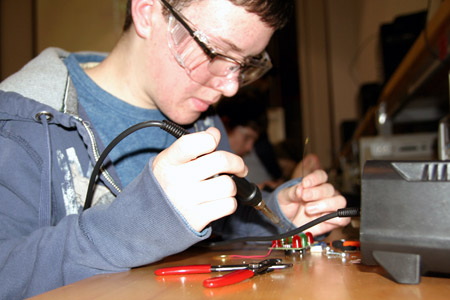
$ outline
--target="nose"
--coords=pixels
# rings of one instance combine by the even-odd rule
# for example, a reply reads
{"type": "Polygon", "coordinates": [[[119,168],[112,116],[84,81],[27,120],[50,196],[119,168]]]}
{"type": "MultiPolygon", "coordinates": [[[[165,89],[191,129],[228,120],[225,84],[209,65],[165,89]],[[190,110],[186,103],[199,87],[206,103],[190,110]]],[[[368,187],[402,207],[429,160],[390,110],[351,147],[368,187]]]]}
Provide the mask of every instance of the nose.
{"type": "Polygon", "coordinates": [[[222,95],[226,97],[230,97],[234,96],[237,92],[239,88],[239,82],[237,77],[228,78],[222,77],[215,77],[211,80],[213,80],[212,84],[213,88],[221,92],[222,95]]]}

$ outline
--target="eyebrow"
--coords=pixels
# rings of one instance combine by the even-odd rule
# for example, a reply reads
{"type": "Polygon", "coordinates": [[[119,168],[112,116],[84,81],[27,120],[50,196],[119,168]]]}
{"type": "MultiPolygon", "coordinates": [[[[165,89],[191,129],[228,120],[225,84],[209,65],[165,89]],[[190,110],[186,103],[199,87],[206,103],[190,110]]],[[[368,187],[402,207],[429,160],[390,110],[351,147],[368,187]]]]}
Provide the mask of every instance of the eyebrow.
{"type": "MultiPolygon", "coordinates": [[[[230,46],[231,50],[239,53],[243,53],[245,51],[239,47],[234,43],[228,39],[220,37],[221,38],[214,37],[215,40],[219,40],[225,44],[229,46],[230,46]]],[[[255,54],[251,54],[247,55],[239,54],[243,56],[242,57],[246,58],[250,58],[255,57],[259,55],[265,51],[265,49],[263,49],[263,50],[255,54]]]]}
{"type": "Polygon", "coordinates": [[[243,51],[243,49],[242,49],[235,44],[231,41],[227,39],[223,38],[217,38],[215,39],[219,39],[231,47],[232,50],[238,52],[242,53],[243,51]]]}
{"type": "MultiPolygon", "coordinates": [[[[188,31],[192,31],[190,32],[191,36],[193,34],[193,30],[189,25],[187,22],[190,22],[188,18],[181,12],[172,7],[171,5],[166,2],[166,0],[160,0],[170,11],[175,18],[184,25],[184,26],[188,31]]],[[[234,43],[228,39],[224,38],[220,38],[214,37],[214,39],[217,39],[228,45],[232,50],[237,52],[242,53],[245,51],[239,47],[234,43]]],[[[246,55],[248,56],[243,56],[246,57],[252,57],[256,55],[246,55]]],[[[191,25],[198,26],[194,24],[193,24],[191,25]]]]}

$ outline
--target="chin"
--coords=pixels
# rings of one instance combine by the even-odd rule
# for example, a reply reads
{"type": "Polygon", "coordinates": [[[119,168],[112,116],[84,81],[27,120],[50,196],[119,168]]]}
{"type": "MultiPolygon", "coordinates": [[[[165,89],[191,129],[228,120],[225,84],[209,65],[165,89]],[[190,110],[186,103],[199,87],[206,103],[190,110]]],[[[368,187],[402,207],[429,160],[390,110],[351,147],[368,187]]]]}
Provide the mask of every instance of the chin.
{"type": "Polygon", "coordinates": [[[171,121],[176,123],[180,125],[189,125],[193,123],[199,119],[200,115],[201,114],[197,114],[195,115],[184,115],[180,116],[180,115],[173,117],[175,118],[170,118],[171,121]]]}

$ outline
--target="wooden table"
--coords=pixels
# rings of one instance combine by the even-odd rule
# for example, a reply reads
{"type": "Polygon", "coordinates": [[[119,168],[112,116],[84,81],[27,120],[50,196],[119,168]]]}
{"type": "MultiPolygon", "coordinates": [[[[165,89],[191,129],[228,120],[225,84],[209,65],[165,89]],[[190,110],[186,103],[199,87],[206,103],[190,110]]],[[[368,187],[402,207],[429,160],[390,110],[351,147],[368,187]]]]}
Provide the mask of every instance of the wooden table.
{"type": "MultiPolygon", "coordinates": [[[[293,262],[293,267],[254,277],[241,283],[219,288],[204,288],[201,283],[204,279],[226,273],[201,274],[181,276],[176,275],[159,277],[154,275],[154,271],[158,268],[172,266],[194,264],[235,264],[244,261],[251,262],[263,259],[238,259],[222,258],[221,255],[263,255],[268,253],[268,245],[260,245],[235,244],[218,248],[205,248],[195,247],[184,252],[167,258],[157,263],[122,273],[95,276],[32,298],[36,300],[41,299],[134,299],[177,299],[262,299],[357,299],[361,300],[374,299],[433,299],[450,299],[450,278],[434,277],[423,277],[419,285],[404,285],[393,282],[382,268],[377,266],[365,266],[357,263],[360,256],[359,252],[348,252],[345,258],[334,255],[327,255],[323,253],[287,254],[283,251],[272,251],[270,258],[282,258],[284,262],[293,262]]],[[[332,233],[326,240],[330,241],[342,236],[341,230],[332,233]]]]}

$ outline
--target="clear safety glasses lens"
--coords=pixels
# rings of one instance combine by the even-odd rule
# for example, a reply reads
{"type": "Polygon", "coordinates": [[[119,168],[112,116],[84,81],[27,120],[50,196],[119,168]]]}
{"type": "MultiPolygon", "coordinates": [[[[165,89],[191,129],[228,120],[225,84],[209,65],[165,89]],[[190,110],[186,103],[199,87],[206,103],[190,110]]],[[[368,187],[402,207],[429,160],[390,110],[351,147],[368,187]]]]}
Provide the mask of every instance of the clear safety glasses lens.
{"type": "Polygon", "coordinates": [[[184,68],[191,79],[206,86],[213,76],[220,77],[229,81],[237,80],[242,87],[256,80],[266,73],[272,66],[268,55],[265,51],[260,58],[246,58],[243,64],[237,60],[219,53],[209,43],[208,37],[199,31],[195,31],[194,34],[214,55],[213,59],[209,57],[195,39],[191,35],[185,27],[172,15],[169,16],[168,38],[169,48],[179,64],[184,68]]]}

